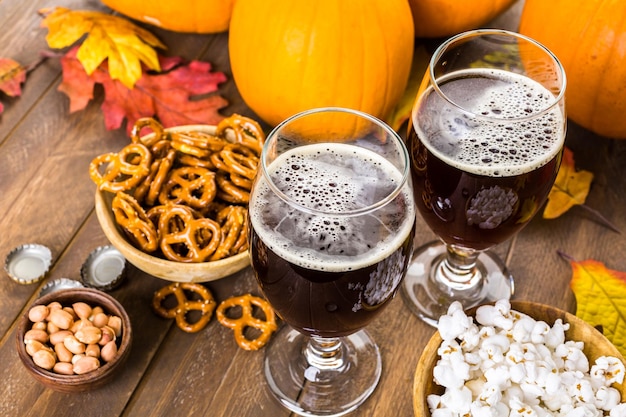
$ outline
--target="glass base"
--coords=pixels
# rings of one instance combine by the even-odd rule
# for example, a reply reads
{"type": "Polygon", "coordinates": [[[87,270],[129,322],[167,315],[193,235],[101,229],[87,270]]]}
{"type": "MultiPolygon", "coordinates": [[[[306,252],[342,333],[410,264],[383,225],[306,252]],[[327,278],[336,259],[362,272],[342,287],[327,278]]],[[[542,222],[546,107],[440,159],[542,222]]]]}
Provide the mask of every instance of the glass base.
{"type": "Polygon", "coordinates": [[[436,278],[436,270],[439,264],[447,255],[446,245],[439,241],[435,241],[416,249],[401,287],[401,293],[406,304],[412,312],[427,323],[435,327],[440,316],[447,313],[449,305],[454,301],[459,301],[467,309],[482,304],[504,299],[510,299],[514,292],[514,285],[513,278],[503,263],[495,254],[488,252],[481,252],[478,256],[476,267],[476,273],[482,275],[482,279],[478,279],[478,284],[471,288],[450,288],[436,278]]]}
{"type": "Polygon", "coordinates": [[[278,333],[273,336],[266,348],[264,363],[264,371],[270,390],[281,404],[293,412],[303,416],[341,416],[354,410],[367,399],[376,387],[380,378],[382,367],[381,357],[377,346],[366,331],[362,330],[349,336],[338,338],[341,342],[341,349],[335,359],[329,362],[321,356],[319,363],[311,364],[305,357],[310,348],[308,344],[310,338],[285,325],[278,333]]]}

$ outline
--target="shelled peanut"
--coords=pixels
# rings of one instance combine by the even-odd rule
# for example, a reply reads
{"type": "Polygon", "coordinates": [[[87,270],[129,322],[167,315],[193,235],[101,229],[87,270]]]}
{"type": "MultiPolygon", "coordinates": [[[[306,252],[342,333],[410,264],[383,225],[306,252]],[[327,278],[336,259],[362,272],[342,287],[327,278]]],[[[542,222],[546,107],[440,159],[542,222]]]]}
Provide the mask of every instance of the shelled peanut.
{"type": "Polygon", "coordinates": [[[100,306],[92,306],[83,302],[77,302],[65,307],[58,302],[53,302],[47,305],[38,305],[31,308],[28,313],[28,318],[33,324],[24,336],[25,349],[37,366],[61,374],[70,375],[87,373],[100,367],[102,362],[110,362],[117,356],[117,348],[116,339],[122,336],[122,320],[119,316],[106,314],[100,306]]]}

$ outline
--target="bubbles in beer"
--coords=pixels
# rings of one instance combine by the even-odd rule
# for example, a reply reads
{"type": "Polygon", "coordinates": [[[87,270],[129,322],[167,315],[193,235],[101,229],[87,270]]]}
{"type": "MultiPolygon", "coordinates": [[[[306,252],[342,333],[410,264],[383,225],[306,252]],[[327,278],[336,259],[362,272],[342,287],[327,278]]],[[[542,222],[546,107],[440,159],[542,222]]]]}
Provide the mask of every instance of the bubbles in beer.
{"type": "Polygon", "coordinates": [[[407,185],[396,199],[386,206],[371,213],[347,217],[334,215],[368,207],[393,193],[401,182],[401,173],[384,158],[371,151],[351,145],[337,144],[332,145],[318,144],[301,147],[281,155],[270,167],[272,182],[280,191],[298,205],[309,210],[308,212],[288,204],[276,196],[266,183],[259,184],[250,204],[255,206],[251,209],[253,226],[263,241],[282,257],[302,267],[319,270],[348,270],[360,268],[378,262],[397,248],[410,232],[413,223],[414,211],[410,190],[407,185]]]}
{"type": "Polygon", "coordinates": [[[413,124],[420,138],[429,149],[450,164],[465,171],[488,176],[510,176],[528,172],[550,161],[559,150],[564,136],[564,117],[557,105],[534,120],[528,118],[549,108],[555,101],[554,96],[542,85],[525,77],[495,69],[474,69],[450,74],[449,78],[439,81],[441,91],[456,105],[450,104],[432,90],[422,102],[414,117],[413,124]]]}

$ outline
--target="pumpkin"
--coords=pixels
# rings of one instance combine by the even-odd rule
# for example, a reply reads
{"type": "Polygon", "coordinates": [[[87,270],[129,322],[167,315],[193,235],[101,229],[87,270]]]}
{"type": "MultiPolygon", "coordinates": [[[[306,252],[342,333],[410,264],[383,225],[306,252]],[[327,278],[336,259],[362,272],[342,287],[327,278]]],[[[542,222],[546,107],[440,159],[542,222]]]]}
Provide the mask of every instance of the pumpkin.
{"type": "Polygon", "coordinates": [[[520,21],[520,32],[542,43],[556,54],[563,66],[567,77],[566,109],[568,116],[574,122],[598,135],[618,139],[626,139],[626,8],[623,0],[526,0],[520,21]]]}
{"type": "Polygon", "coordinates": [[[415,26],[415,36],[428,38],[445,37],[476,28],[490,21],[507,9],[516,0],[475,0],[471,1],[455,0],[409,0],[415,26]]]}
{"type": "Polygon", "coordinates": [[[228,30],[232,10],[235,0],[155,0],[151,1],[139,0],[101,0],[105,5],[118,12],[128,17],[165,29],[178,32],[197,33],[216,33],[228,30]]]}
{"type": "Polygon", "coordinates": [[[407,0],[369,0],[366,7],[361,0],[327,0],[305,1],[281,0],[237,0],[233,10],[229,33],[229,50],[232,75],[242,99],[258,116],[270,125],[276,125],[291,115],[310,108],[330,106],[346,107],[362,111],[383,119],[389,115],[406,88],[411,67],[414,41],[413,23],[407,0]]]}

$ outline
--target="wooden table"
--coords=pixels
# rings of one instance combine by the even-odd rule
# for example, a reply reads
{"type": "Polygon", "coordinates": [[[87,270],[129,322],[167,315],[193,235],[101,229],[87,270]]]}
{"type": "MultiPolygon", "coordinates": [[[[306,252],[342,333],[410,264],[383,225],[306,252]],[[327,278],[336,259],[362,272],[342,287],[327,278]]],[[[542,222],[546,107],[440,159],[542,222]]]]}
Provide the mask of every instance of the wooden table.
{"type": "MultiPolygon", "coordinates": [[[[231,332],[214,321],[198,334],[183,333],[172,321],[159,318],[151,310],[150,304],[154,291],[168,283],[129,266],[127,282],[111,293],[125,307],[131,318],[135,338],[128,364],[115,381],[100,389],[80,394],[63,394],[43,388],[26,373],[15,351],[15,332],[17,320],[32,303],[45,283],[61,277],[79,279],[79,268],[92,249],[108,243],[101,230],[94,211],[94,186],[87,173],[88,163],[98,154],[119,150],[128,140],[124,130],[105,131],[101,109],[102,92],[82,111],[70,115],[68,98],[57,90],[62,75],[59,60],[50,59],[28,75],[21,97],[14,99],[1,98],[6,107],[0,119],[0,260],[19,244],[38,242],[51,248],[55,260],[45,282],[22,286],[0,272],[0,416],[280,416],[289,414],[267,392],[261,367],[264,351],[246,352],[236,346],[231,332]]],[[[575,298],[569,287],[571,267],[556,251],[561,251],[578,260],[596,259],[617,270],[626,271],[626,235],[611,231],[576,207],[558,219],[547,221],[538,217],[514,240],[495,249],[506,260],[516,279],[516,298],[536,301],[575,311],[575,298]]],[[[412,416],[412,376],[421,351],[434,330],[411,314],[400,297],[394,298],[387,311],[367,328],[380,345],[384,369],[378,388],[354,416],[412,416]]],[[[566,144],[574,151],[578,167],[592,171],[596,175],[587,205],[597,209],[626,233],[626,141],[603,140],[571,124],[566,144]]],[[[46,30],[39,27],[41,20],[36,11],[42,7],[63,6],[75,9],[105,9],[97,0],[0,0],[0,54],[26,65],[35,60],[39,52],[48,49],[45,42],[46,30]]],[[[235,112],[254,117],[239,96],[230,72],[227,48],[228,35],[185,35],[149,28],[168,45],[168,54],[207,61],[230,78],[219,91],[231,104],[221,113],[228,115],[235,112]]],[[[260,293],[249,268],[232,276],[207,284],[218,300],[247,292],[260,293]]],[[[417,244],[432,240],[431,231],[418,219],[417,244]]],[[[514,28],[521,7],[520,3],[499,23],[514,28]]]]}

